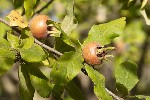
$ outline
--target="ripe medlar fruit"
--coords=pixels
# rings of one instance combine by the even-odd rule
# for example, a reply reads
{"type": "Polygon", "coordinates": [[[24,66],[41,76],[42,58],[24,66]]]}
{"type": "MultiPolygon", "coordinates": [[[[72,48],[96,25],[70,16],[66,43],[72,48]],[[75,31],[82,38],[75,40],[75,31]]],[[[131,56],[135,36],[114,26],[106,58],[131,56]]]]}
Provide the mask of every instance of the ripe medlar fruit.
{"type": "Polygon", "coordinates": [[[107,50],[111,50],[115,48],[113,47],[105,47],[100,45],[99,43],[95,42],[91,42],[83,46],[82,51],[82,55],[84,59],[85,62],[90,65],[98,65],[102,64],[103,60],[109,60],[107,59],[105,58],[107,57],[114,57],[111,55],[106,55],[107,53],[106,52],[107,50]]]}
{"type": "Polygon", "coordinates": [[[47,22],[47,20],[51,19],[47,16],[45,15],[36,15],[38,16],[34,16],[31,20],[29,24],[29,29],[30,27],[31,32],[35,38],[47,38],[48,36],[48,32],[47,32],[48,30],[48,26],[46,22],[47,22]]]}

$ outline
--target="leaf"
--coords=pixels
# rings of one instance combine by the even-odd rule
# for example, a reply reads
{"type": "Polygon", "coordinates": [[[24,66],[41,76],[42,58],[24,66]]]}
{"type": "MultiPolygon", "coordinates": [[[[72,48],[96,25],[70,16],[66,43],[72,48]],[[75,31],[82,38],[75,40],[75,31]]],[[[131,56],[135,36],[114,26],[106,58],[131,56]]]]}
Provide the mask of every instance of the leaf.
{"type": "Polygon", "coordinates": [[[1,29],[0,34],[0,38],[3,38],[6,34],[7,30],[10,30],[10,28],[4,24],[0,22],[0,31],[1,29]]]}
{"type": "Polygon", "coordinates": [[[7,31],[7,39],[10,43],[11,44],[11,48],[17,49],[19,47],[19,43],[20,41],[18,36],[14,36],[10,30],[8,33],[7,31]]]}
{"type": "Polygon", "coordinates": [[[128,92],[136,85],[138,81],[137,72],[137,66],[134,62],[129,60],[129,61],[124,62],[122,63],[118,66],[116,66],[115,71],[116,83],[117,83],[121,84],[127,88],[128,92]]]}
{"type": "Polygon", "coordinates": [[[11,51],[10,48],[10,44],[9,44],[7,40],[6,42],[6,40],[2,38],[1,40],[0,38],[0,76],[4,74],[6,72],[12,68],[15,58],[15,52],[11,51]]]}
{"type": "Polygon", "coordinates": [[[55,82],[56,83],[63,84],[70,81],[71,80],[78,74],[83,66],[82,63],[83,61],[81,53],[73,52],[67,52],[69,53],[64,53],[58,60],[55,64],[53,68],[51,73],[51,77],[54,78],[55,82]]]}
{"type": "Polygon", "coordinates": [[[78,23],[74,15],[74,5],[73,7],[74,3],[74,0],[66,0],[66,10],[67,14],[64,19],[61,25],[61,29],[68,35],[72,32],[71,31],[77,27],[78,23]]]}
{"type": "Polygon", "coordinates": [[[75,48],[65,43],[61,38],[57,37],[55,39],[56,43],[55,44],[55,49],[61,52],[62,53],[66,52],[75,51],[75,48]]]}
{"type": "Polygon", "coordinates": [[[113,21],[111,21],[111,22],[98,25],[93,25],[90,31],[89,31],[87,39],[84,41],[83,45],[85,45],[87,43],[95,41],[96,42],[100,43],[101,45],[105,45],[110,43],[113,39],[121,35],[125,27],[125,22],[126,24],[125,20],[126,18],[124,17],[113,21]]]}
{"type": "Polygon", "coordinates": [[[121,96],[124,97],[128,95],[128,89],[123,85],[119,83],[116,83],[116,87],[118,92],[123,95],[121,96]]]}
{"type": "Polygon", "coordinates": [[[39,95],[45,98],[48,98],[50,96],[52,89],[54,85],[53,84],[49,84],[51,83],[47,80],[42,79],[38,77],[31,75],[30,78],[31,76],[31,80],[32,84],[37,92],[38,92],[39,95]]]}
{"type": "Polygon", "coordinates": [[[24,0],[13,0],[13,4],[15,8],[21,7],[23,4],[24,0]]]}
{"type": "Polygon", "coordinates": [[[23,100],[33,100],[35,90],[34,89],[31,83],[29,73],[28,74],[27,69],[25,69],[26,66],[22,64],[20,68],[19,66],[19,87],[20,99],[23,100]]]}
{"type": "Polygon", "coordinates": [[[32,48],[26,49],[20,49],[20,53],[23,60],[24,59],[25,61],[32,62],[38,62],[42,61],[46,59],[46,55],[42,48],[38,45],[34,43],[31,47],[32,48]]]}
{"type": "Polygon", "coordinates": [[[52,96],[54,99],[55,100],[63,100],[64,86],[59,84],[58,82],[58,84],[56,83],[54,87],[52,92],[52,96]]]}
{"type": "Polygon", "coordinates": [[[34,11],[34,6],[36,5],[37,1],[38,0],[24,0],[24,5],[26,17],[29,18],[33,15],[34,11]]]}
{"type": "Polygon", "coordinates": [[[29,49],[34,43],[34,37],[33,37],[31,32],[29,31],[31,30],[26,30],[28,29],[24,30],[21,34],[21,43],[22,49],[29,49]]]}
{"type": "Polygon", "coordinates": [[[24,28],[28,26],[28,22],[17,12],[18,11],[12,10],[7,17],[9,18],[10,22],[10,26],[18,26],[22,28],[24,28]]]}
{"type": "Polygon", "coordinates": [[[112,98],[107,92],[105,89],[105,79],[103,75],[98,72],[88,65],[86,63],[85,68],[87,72],[89,77],[90,77],[94,84],[94,92],[99,100],[112,100],[112,98]]]}
{"type": "Polygon", "coordinates": [[[30,76],[31,82],[33,86],[39,95],[45,98],[49,97],[51,93],[52,89],[54,85],[50,83],[49,79],[44,75],[38,67],[40,67],[43,65],[40,63],[30,63],[26,62],[25,65],[28,71],[30,76]]]}
{"type": "Polygon", "coordinates": [[[138,95],[135,96],[142,100],[150,100],[150,96],[138,95]]]}
{"type": "Polygon", "coordinates": [[[75,100],[85,100],[85,98],[82,92],[81,91],[76,85],[73,81],[68,82],[65,86],[65,89],[70,96],[75,100]]]}

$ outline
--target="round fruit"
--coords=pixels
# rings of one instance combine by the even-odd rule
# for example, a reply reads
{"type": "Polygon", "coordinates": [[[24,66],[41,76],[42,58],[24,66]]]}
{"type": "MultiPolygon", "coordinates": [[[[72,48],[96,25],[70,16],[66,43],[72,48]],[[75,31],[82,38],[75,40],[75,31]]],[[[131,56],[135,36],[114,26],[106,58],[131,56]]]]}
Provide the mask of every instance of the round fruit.
{"type": "Polygon", "coordinates": [[[87,64],[92,65],[98,65],[102,63],[103,59],[102,58],[106,55],[105,51],[101,50],[103,48],[99,43],[95,42],[93,42],[86,44],[82,49],[82,54],[84,59],[87,64]]]}
{"type": "Polygon", "coordinates": [[[47,22],[48,19],[49,21],[49,17],[45,15],[38,15],[34,17],[33,17],[29,24],[29,29],[30,27],[31,32],[35,38],[47,38],[48,36],[48,32],[47,34],[48,28],[48,26],[46,22],[47,22]]]}

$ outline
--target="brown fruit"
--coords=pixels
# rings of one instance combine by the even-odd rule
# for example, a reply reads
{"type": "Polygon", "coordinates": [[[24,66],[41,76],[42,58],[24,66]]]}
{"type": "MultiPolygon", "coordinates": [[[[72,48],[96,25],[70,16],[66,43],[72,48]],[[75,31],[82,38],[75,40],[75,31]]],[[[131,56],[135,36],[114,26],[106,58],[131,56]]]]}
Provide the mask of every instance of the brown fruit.
{"type": "Polygon", "coordinates": [[[87,63],[91,65],[98,65],[102,63],[102,60],[99,59],[97,51],[99,47],[100,48],[101,48],[100,44],[99,44],[95,42],[93,42],[86,44],[82,49],[82,54],[85,61],[87,63]]]}
{"type": "Polygon", "coordinates": [[[50,19],[48,16],[44,15],[38,15],[34,17],[33,17],[30,22],[29,25],[29,29],[30,27],[31,32],[35,38],[47,38],[48,36],[48,32],[46,31],[48,31],[47,27],[48,29],[48,26],[46,22],[48,22],[46,21],[50,19]]]}
{"type": "Polygon", "coordinates": [[[110,61],[106,58],[109,57],[113,57],[113,55],[105,55],[107,54],[106,51],[108,50],[112,50],[116,48],[112,47],[105,47],[100,45],[99,43],[95,42],[91,42],[83,46],[82,51],[82,55],[84,59],[85,62],[90,65],[98,65],[102,64],[103,60],[107,60],[110,61]]]}

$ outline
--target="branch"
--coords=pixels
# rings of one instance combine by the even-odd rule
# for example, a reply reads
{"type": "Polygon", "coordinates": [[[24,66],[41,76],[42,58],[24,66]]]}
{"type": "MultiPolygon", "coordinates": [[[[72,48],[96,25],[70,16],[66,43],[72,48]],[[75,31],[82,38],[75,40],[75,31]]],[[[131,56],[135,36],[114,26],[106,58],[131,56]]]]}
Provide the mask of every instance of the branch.
{"type": "Polygon", "coordinates": [[[48,3],[39,10],[36,12],[35,11],[35,15],[36,13],[40,13],[41,12],[51,4],[54,0],[50,0],[48,3]]]}
{"type": "Polygon", "coordinates": [[[34,39],[36,44],[37,44],[50,51],[60,56],[63,55],[63,54],[56,50],[50,47],[39,41],[35,38],[36,39],[34,39]]]}
{"type": "MultiPolygon", "coordinates": [[[[35,38],[35,41],[34,42],[39,45],[48,50],[51,52],[52,52],[60,56],[63,55],[63,54],[53,48],[50,47],[46,45],[39,41],[35,38]]],[[[12,29],[13,30],[14,30],[19,33],[18,29],[15,27],[10,26],[10,24],[5,20],[0,17],[0,22],[4,23],[6,25],[12,29]]],[[[51,0],[51,1],[52,1],[53,0],[51,0]]]]}
{"type": "Polygon", "coordinates": [[[106,88],[105,89],[109,94],[110,95],[115,99],[118,100],[125,100],[123,98],[119,97],[106,88]]]}

